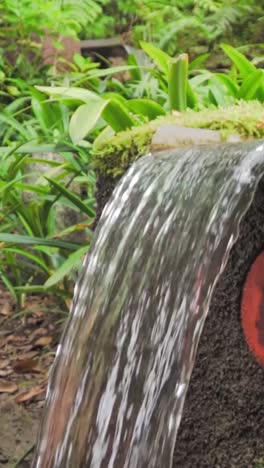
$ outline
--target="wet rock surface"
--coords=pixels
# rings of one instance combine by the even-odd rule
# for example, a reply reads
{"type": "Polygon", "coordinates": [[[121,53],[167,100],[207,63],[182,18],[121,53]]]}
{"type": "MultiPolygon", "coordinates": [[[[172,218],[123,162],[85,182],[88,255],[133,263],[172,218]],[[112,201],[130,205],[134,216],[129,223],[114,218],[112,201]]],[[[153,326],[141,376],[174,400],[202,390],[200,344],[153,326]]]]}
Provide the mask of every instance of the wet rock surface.
{"type": "Polygon", "coordinates": [[[248,271],[253,261],[264,248],[264,184],[262,179],[252,205],[241,224],[239,239],[233,248],[227,265],[215,291],[199,347],[196,362],[187,396],[175,451],[174,468],[255,468],[263,465],[259,462],[264,455],[263,429],[264,417],[264,371],[255,360],[248,348],[243,335],[240,316],[240,305],[242,288],[248,271]]]}

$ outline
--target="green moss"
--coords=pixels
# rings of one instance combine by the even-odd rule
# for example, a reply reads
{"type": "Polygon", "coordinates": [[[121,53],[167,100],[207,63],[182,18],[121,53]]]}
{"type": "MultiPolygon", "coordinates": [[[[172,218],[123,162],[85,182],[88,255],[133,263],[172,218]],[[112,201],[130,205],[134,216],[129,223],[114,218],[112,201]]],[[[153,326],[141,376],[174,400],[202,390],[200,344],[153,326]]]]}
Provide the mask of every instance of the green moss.
{"type": "Polygon", "coordinates": [[[259,458],[256,462],[256,464],[254,468],[264,468],[264,458],[260,457],[262,458],[259,458]]]}
{"type": "Polygon", "coordinates": [[[149,151],[152,137],[158,125],[158,119],[156,121],[133,129],[125,132],[121,132],[107,141],[104,145],[97,147],[94,151],[94,165],[96,172],[102,173],[117,177],[124,173],[131,163],[141,156],[149,151]]]}
{"type": "Polygon", "coordinates": [[[114,177],[122,175],[131,164],[137,159],[151,150],[151,143],[153,135],[158,127],[165,124],[172,123],[176,125],[196,128],[220,130],[224,141],[231,133],[238,133],[244,138],[264,138],[264,107],[261,103],[254,101],[249,102],[242,102],[231,107],[215,109],[209,109],[198,112],[192,111],[188,111],[157,119],[145,125],[134,128],[129,131],[119,133],[97,148],[94,152],[94,165],[96,172],[114,177]]]}

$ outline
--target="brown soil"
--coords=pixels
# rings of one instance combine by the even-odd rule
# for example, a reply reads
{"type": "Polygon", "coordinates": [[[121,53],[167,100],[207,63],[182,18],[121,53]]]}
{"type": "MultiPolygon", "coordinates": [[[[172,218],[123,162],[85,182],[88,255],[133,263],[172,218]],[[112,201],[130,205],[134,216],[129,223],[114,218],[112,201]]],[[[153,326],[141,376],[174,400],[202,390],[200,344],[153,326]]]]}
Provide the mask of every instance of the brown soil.
{"type": "Polygon", "coordinates": [[[61,330],[61,320],[64,314],[57,304],[48,297],[29,297],[22,314],[17,314],[12,298],[0,285],[0,468],[10,468],[16,466],[20,468],[29,467],[44,402],[49,370],[55,354],[55,350],[61,330]],[[27,457],[23,457],[27,451],[31,451],[27,457]],[[15,465],[22,458],[19,464],[15,465]]]}
{"type": "Polygon", "coordinates": [[[249,268],[255,258],[264,247],[264,181],[259,186],[253,205],[242,222],[239,239],[233,249],[226,268],[216,289],[199,347],[198,354],[185,405],[183,418],[179,431],[175,452],[174,467],[181,468],[257,468],[264,467],[264,444],[263,435],[264,413],[264,369],[259,366],[249,351],[241,329],[240,310],[241,291],[249,268]],[[263,458],[263,464],[259,461],[263,458]]]}
{"type": "MultiPolygon", "coordinates": [[[[0,404],[0,418],[1,422],[0,431],[0,467],[13,467],[14,464],[19,461],[34,444],[38,427],[41,409],[35,410],[25,409],[10,399],[0,404]]],[[[30,466],[30,456],[17,465],[20,468],[25,468],[30,466]]]]}

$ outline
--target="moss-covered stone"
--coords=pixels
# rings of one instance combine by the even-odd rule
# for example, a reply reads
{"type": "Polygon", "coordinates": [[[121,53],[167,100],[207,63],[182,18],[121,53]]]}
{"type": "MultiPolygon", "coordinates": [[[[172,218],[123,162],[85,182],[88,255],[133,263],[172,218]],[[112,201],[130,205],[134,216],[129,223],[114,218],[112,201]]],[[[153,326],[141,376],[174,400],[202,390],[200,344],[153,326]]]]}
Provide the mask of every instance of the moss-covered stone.
{"type": "Polygon", "coordinates": [[[163,121],[163,119],[158,119],[147,124],[128,131],[118,133],[117,135],[109,139],[104,145],[97,147],[94,151],[94,169],[101,174],[110,175],[117,178],[124,173],[131,163],[141,156],[149,151],[153,134],[158,127],[163,121]]]}
{"type": "Polygon", "coordinates": [[[261,103],[254,101],[249,102],[242,102],[230,107],[215,109],[208,109],[198,112],[189,110],[183,113],[176,113],[172,115],[157,119],[149,123],[125,132],[121,132],[108,140],[104,144],[97,147],[94,152],[94,167],[99,176],[102,175],[118,179],[134,161],[151,150],[151,146],[152,138],[156,130],[162,125],[170,123],[177,125],[189,127],[205,129],[220,130],[224,142],[230,134],[237,133],[243,138],[264,138],[264,107],[261,103]]]}

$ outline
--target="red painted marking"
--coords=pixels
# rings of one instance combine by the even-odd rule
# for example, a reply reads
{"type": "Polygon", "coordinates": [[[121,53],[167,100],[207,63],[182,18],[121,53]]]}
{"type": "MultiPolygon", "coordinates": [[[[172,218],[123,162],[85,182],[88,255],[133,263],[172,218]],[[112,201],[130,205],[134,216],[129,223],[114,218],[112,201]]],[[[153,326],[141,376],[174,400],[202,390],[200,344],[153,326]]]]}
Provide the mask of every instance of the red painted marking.
{"type": "Polygon", "coordinates": [[[242,325],[245,337],[249,347],[254,356],[259,363],[264,367],[264,251],[256,259],[252,265],[245,282],[243,289],[241,308],[241,313],[242,325]]]}

